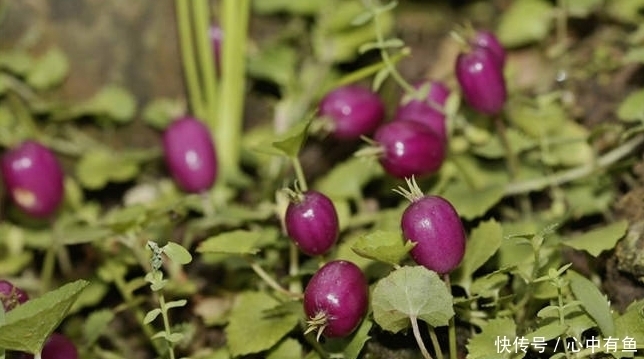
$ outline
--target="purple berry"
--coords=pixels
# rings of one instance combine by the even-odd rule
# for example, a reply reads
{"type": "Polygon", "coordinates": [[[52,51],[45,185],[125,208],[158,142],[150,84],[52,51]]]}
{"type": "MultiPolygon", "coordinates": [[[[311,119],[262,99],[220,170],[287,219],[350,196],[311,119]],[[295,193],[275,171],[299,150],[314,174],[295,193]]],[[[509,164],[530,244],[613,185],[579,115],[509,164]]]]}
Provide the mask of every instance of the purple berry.
{"type": "Polygon", "coordinates": [[[1,161],[1,169],[4,185],[12,200],[22,211],[31,216],[38,218],[48,217],[54,213],[62,202],[64,193],[64,173],[56,157],[49,149],[35,141],[27,140],[17,147],[10,150],[3,155],[1,161]]]}
{"type": "MultiPolygon", "coordinates": [[[[41,353],[41,359],[78,359],[78,352],[74,343],[64,335],[57,333],[52,333],[45,343],[41,353]]],[[[20,358],[23,359],[34,359],[33,355],[23,353],[20,358]]]]}
{"type": "Polygon", "coordinates": [[[417,177],[434,173],[441,167],[446,155],[445,142],[443,138],[427,126],[415,121],[393,121],[385,124],[378,129],[374,136],[374,140],[381,146],[382,150],[379,160],[385,171],[391,175],[400,178],[416,176],[417,177]]]}
{"type": "Polygon", "coordinates": [[[183,190],[193,193],[201,192],[209,189],[215,181],[217,173],[217,161],[215,149],[211,135],[207,127],[200,121],[191,117],[183,117],[172,122],[165,131],[163,135],[163,146],[166,163],[174,179],[183,190]]]}
{"type": "Polygon", "coordinates": [[[349,261],[337,260],[329,262],[320,268],[309,281],[304,292],[304,311],[309,320],[309,331],[318,329],[318,336],[323,335],[329,338],[347,336],[353,332],[366,314],[368,303],[368,285],[365,277],[359,267],[349,261]]]}
{"type": "Polygon", "coordinates": [[[489,31],[482,30],[477,32],[471,42],[471,45],[474,46],[487,48],[493,54],[496,59],[499,66],[501,69],[505,65],[506,57],[505,50],[498,39],[495,34],[489,31]]]}
{"type": "Polygon", "coordinates": [[[369,135],[374,131],[383,119],[385,111],[385,107],[382,101],[377,94],[365,88],[355,85],[351,85],[337,88],[326,94],[319,104],[319,115],[327,118],[330,122],[330,132],[334,138],[346,140],[356,139],[363,135],[369,135]]]}
{"type": "Polygon", "coordinates": [[[29,298],[25,291],[15,286],[8,281],[4,280],[0,280],[0,301],[4,307],[4,311],[7,312],[13,309],[17,306],[26,302],[29,298]]]}
{"type": "Polygon", "coordinates": [[[221,48],[222,44],[223,34],[221,27],[217,25],[212,25],[209,30],[209,34],[212,46],[213,52],[213,58],[215,62],[215,67],[217,76],[221,76],[221,48]]]}
{"type": "Polygon", "coordinates": [[[464,99],[471,107],[480,112],[485,114],[492,115],[498,114],[503,108],[507,97],[506,86],[502,68],[499,65],[495,55],[488,48],[473,46],[469,52],[459,54],[456,61],[456,73],[457,79],[461,87],[464,99]]]}
{"type": "Polygon", "coordinates": [[[445,116],[442,110],[450,93],[449,89],[441,82],[435,81],[429,81],[416,86],[419,89],[427,91],[427,95],[425,100],[412,99],[411,101],[401,103],[394,115],[394,121],[406,120],[415,121],[427,125],[444,139],[447,138],[446,124],[445,116]]]}
{"type": "Polygon", "coordinates": [[[311,256],[324,254],[334,245],[338,237],[339,231],[339,227],[338,216],[333,202],[326,196],[319,192],[310,190],[296,195],[287,208],[285,216],[285,224],[287,233],[300,249],[304,253],[311,256]]]}
{"type": "Polygon", "coordinates": [[[464,255],[466,240],[464,228],[458,214],[452,205],[442,197],[429,195],[413,199],[411,204],[405,210],[401,219],[401,227],[405,239],[416,243],[410,254],[415,262],[440,274],[448,273],[459,265],[464,255]]]}

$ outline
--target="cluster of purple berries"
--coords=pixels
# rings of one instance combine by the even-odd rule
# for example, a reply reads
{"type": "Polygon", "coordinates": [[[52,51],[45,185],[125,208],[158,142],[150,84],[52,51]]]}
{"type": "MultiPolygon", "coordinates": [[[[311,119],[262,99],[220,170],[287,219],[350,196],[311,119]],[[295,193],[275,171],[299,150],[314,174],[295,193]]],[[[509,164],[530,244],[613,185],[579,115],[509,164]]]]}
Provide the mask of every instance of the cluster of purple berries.
{"type": "MultiPolygon", "coordinates": [[[[53,333],[46,341],[41,353],[41,359],[78,359],[78,352],[74,343],[64,335],[59,333],[53,333]]],[[[0,280],[0,301],[6,313],[29,300],[28,294],[23,290],[15,286],[7,280],[0,280]]],[[[20,352],[19,357],[22,359],[33,359],[32,355],[20,352]]]]}

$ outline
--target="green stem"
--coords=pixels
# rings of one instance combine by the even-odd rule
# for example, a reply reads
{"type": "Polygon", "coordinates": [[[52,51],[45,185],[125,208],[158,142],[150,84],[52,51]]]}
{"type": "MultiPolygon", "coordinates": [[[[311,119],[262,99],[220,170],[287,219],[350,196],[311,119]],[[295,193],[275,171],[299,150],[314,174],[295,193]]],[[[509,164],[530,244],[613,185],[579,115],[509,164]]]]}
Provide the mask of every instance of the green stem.
{"type": "Polygon", "coordinates": [[[246,258],[253,271],[270,287],[278,292],[283,294],[289,297],[296,298],[302,297],[299,293],[295,293],[288,290],[284,288],[273,278],[258,264],[253,260],[249,258],[246,258]]]}
{"type": "MultiPolygon", "coordinates": [[[[449,321],[448,326],[449,353],[450,359],[457,359],[457,348],[455,316],[452,316],[449,321]]],[[[451,285],[451,281],[450,277],[448,273],[443,275],[443,280],[446,285],[449,292],[452,293],[451,285]]]]}
{"type": "Polygon", "coordinates": [[[556,186],[582,178],[589,176],[594,172],[608,167],[630,154],[644,142],[644,135],[638,135],[614,149],[599,157],[595,162],[579,166],[571,169],[558,172],[548,176],[522,182],[516,182],[508,184],[505,189],[505,195],[509,196],[528,192],[541,190],[550,186],[556,186]]]}
{"type": "MultiPolygon", "coordinates": [[[[422,354],[425,359],[432,359],[431,355],[430,355],[425,346],[420,334],[417,318],[411,315],[410,319],[414,336],[415,339],[419,347],[422,354]]],[[[440,349],[435,350],[438,352],[439,350],[440,349]]]]}
{"type": "Polygon", "coordinates": [[[219,164],[224,179],[236,174],[239,170],[241,134],[243,129],[243,112],[245,84],[245,54],[247,42],[248,23],[250,14],[250,0],[223,0],[222,4],[223,8],[222,29],[225,38],[222,44],[222,65],[221,84],[218,108],[218,114],[216,130],[213,134],[217,144],[220,163],[219,164]]]}
{"type": "Polygon", "coordinates": [[[443,359],[443,355],[439,340],[436,334],[434,327],[428,325],[428,329],[431,341],[435,351],[437,359],[443,359]]]}
{"type": "MultiPolygon", "coordinates": [[[[165,332],[169,337],[172,333],[168,316],[165,299],[163,294],[159,293],[158,298],[161,310],[161,313],[165,332]]],[[[175,359],[174,347],[174,343],[171,341],[165,341],[167,342],[170,359],[175,359]]]]}
{"type": "Polygon", "coordinates": [[[195,52],[191,29],[190,0],[175,0],[179,36],[183,68],[186,79],[186,84],[188,92],[188,98],[191,110],[196,117],[201,118],[205,118],[205,109],[196,65],[195,52]]]}
{"type": "Polygon", "coordinates": [[[196,50],[203,89],[203,98],[205,105],[205,117],[202,119],[206,122],[213,133],[216,129],[217,113],[217,77],[215,71],[215,63],[213,45],[211,42],[209,34],[210,22],[210,12],[208,0],[191,0],[195,26],[196,50]]]}
{"type": "Polygon", "coordinates": [[[298,188],[303,192],[307,191],[308,187],[305,175],[304,174],[303,169],[300,162],[298,157],[292,157],[292,163],[296,176],[298,183],[298,188]]]}
{"type": "Polygon", "coordinates": [[[385,42],[383,29],[379,17],[382,12],[374,10],[375,4],[370,0],[369,4],[374,12],[373,22],[374,24],[376,36],[376,40],[380,48],[380,54],[384,64],[385,64],[388,69],[389,73],[392,77],[403,89],[407,94],[412,94],[416,93],[416,89],[404,79],[400,73],[397,69],[388,52],[384,46],[385,42]]]}
{"type": "Polygon", "coordinates": [[[289,275],[291,278],[289,285],[289,291],[292,293],[302,293],[302,285],[299,278],[299,250],[297,246],[291,241],[289,241],[289,275]]]}

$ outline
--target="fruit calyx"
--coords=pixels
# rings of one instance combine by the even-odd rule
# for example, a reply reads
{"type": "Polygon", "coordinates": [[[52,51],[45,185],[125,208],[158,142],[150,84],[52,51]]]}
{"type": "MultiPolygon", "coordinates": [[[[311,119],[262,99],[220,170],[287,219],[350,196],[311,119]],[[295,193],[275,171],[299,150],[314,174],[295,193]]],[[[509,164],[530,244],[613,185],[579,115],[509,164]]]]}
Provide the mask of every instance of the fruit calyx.
{"type": "Polygon", "coordinates": [[[328,322],[328,318],[325,312],[321,311],[314,316],[310,318],[306,321],[307,325],[307,329],[305,330],[304,335],[312,332],[316,332],[316,341],[320,342],[319,341],[323,333],[327,326],[328,322]]]}
{"type": "Polygon", "coordinates": [[[401,186],[397,188],[393,189],[393,191],[401,195],[411,202],[414,202],[424,197],[424,194],[416,182],[414,175],[410,178],[405,178],[406,183],[407,187],[401,186]]]}

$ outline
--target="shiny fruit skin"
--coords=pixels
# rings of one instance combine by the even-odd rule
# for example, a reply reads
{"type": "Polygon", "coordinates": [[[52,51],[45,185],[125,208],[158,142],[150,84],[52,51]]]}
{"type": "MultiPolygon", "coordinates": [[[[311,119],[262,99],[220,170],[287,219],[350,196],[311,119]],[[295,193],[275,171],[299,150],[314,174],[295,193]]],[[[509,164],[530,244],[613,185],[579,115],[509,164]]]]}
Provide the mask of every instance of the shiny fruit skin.
{"type": "Polygon", "coordinates": [[[442,137],[427,126],[414,121],[393,121],[385,124],[378,129],[374,135],[374,140],[382,149],[382,153],[379,157],[379,162],[387,173],[398,178],[403,178],[415,176],[419,177],[432,174],[439,170],[446,156],[446,144],[442,137]]]}
{"type": "Polygon", "coordinates": [[[466,237],[464,228],[458,214],[450,202],[440,196],[428,195],[412,201],[402,214],[401,221],[401,227],[405,240],[417,243],[409,253],[416,263],[440,274],[449,273],[459,265],[465,253],[466,237]]]}
{"type": "Polygon", "coordinates": [[[20,210],[30,216],[37,218],[49,218],[58,208],[64,199],[64,173],[60,164],[51,150],[35,141],[28,140],[4,153],[1,160],[1,172],[4,185],[12,200],[20,210]]]}
{"type": "Polygon", "coordinates": [[[482,47],[473,47],[471,51],[459,54],[456,61],[456,77],[461,88],[464,99],[472,108],[481,113],[489,115],[495,115],[501,112],[505,104],[507,97],[507,93],[503,70],[499,65],[495,55],[489,49],[482,47]]]}
{"type": "Polygon", "coordinates": [[[339,230],[339,225],[338,216],[333,202],[325,195],[312,189],[299,194],[288,204],[284,220],[287,232],[289,236],[303,253],[312,256],[324,254],[332,248],[338,238],[339,230]]]}
{"type": "Polygon", "coordinates": [[[327,118],[330,122],[330,132],[333,137],[340,140],[353,140],[373,133],[374,131],[384,118],[385,108],[384,104],[377,94],[363,87],[356,85],[349,85],[334,89],[324,96],[319,105],[319,116],[327,118]]]}
{"type": "Polygon", "coordinates": [[[210,131],[201,121],[192,117],[183,117],[173,121],[165,130],[163,136],[163,147],[166,164],[176,183],[186,192],[195,193],[206,191],[214,184],[217,174],[218,165],[215,148],[210,131]]]}
{"type": "Polygon", "coordinates": [[[365,316],[368,305],[368,283],[360,268],[351,262],[342,260],[336,260],[327,263],[319,269],[309,281],[304,292],[304,309],[306,316],[310,319],[322,316],[326,320],[321,334],[328,338],[344,337],[352,333],[357,327],[365,316]]]}
{"type": "Polygon", "coordinates": [[[446,116],[441,110],[444,106],[446,101],[450,94],[450,90],[442,82],[436,81],[430,81],[427,83],[423,83],[415,87],[429,86],[427,96],[425,100],[412,99],[411,101],[401,103],[394,115],[394,121],[406,120],[419,122],[428,126],[438,134],[445,140],[447,139],[446,120],[446,116]]]}

